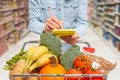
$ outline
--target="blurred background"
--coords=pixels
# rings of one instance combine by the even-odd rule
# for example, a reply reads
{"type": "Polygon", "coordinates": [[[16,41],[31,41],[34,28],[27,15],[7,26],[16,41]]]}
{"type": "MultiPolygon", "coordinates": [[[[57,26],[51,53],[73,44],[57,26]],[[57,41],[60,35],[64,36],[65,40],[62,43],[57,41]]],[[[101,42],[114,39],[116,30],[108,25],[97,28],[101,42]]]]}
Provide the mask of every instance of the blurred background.
{"type": "MultiPolygon", "coordinates": [[[[114,70],[110,72],[107,80],[116,80],[120,78],[119,73],[120,75],[120,0],[88,0],[88,18],[89,28],[86,34],[81,40],[89,42],[91,46],[95,48],[96,51],[95,54],[103,57],[109,60],[114,63],[115,62],[117,62],[117,65],[114,70]]],[[[12,57],[14,55],[19,52],[22,47],[24,43],[24,42],[32,40],[39,40],[39,35],[36,34],[29,31],[28,28],[28,0],[0,0],[0,79],[3,80],[9,80],[9,78],[4,76],[8,76],[9,72],[5,70],[3,70],[4,65],[8,59],[12,57]]]]}

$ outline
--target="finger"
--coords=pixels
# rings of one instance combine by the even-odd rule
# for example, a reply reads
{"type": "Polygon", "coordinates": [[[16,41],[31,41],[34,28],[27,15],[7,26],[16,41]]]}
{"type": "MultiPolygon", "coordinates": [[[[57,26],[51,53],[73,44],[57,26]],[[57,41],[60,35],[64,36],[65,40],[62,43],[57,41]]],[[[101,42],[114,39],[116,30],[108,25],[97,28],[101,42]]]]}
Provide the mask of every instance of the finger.
{"type": "Polygon", "coordinates": [[[46,22],[46,25],[52,30],[57,28],[48,22],[46,22]]]}
{"type": "Polygon", "coordinates": [[[70,39],[64,39],[66,42],[71,43],[76,43],[80,40],[78,39],[72,39],[74,40],[70,39]]]}
{"type": "Polygon", "coordinates": [[[63,24],[64,23],[56,18],[57,17],[51,16],[51,18],[55,23],[59,25],[60,29],[62,26],[63,24]]]}
{"type": "Polygon", "coordinates": [[[75,33],[75,34],[71,36],[71,38],[72,40],[77,39],[81,38],[80,37],[79,34],[75,33]]]}
{"type": "Polygon", "coordinates": [[[55,27],[51,24],[49,23],[52,21],[49,17],[46,21],[46,24],[49,28],[54,29],[55,27]]]}
{"type": "Polygon", "coordinates": [[[54,26],[55,26],[56,29],[60,29],[60,26],[53,21],[54,20],[48,19],[47,22],[54,26]]]}
{"type": "Polygon", "coordinates": [[[65,41],[69,39],[65,37],[60,37],[61,39],[65,41]]]}
{"type": "Polygon", "coordinates": [[[79,36],[73,36],[70,38],[75,39],[79,39],[79,36]]]}
{"type": "Polygon", "coordinates": [[[71,39],[73,38],[70,36],[64,36],[62,37],[61,38],[61,39],[66,40],[70,40],[70,41],[75,39],[71,39]]]}
{"type": "Polygon", "coordinates": [[[51,29],[50,28],[46,26],[45,28],[45,32],[51,32],[51,29]]]}

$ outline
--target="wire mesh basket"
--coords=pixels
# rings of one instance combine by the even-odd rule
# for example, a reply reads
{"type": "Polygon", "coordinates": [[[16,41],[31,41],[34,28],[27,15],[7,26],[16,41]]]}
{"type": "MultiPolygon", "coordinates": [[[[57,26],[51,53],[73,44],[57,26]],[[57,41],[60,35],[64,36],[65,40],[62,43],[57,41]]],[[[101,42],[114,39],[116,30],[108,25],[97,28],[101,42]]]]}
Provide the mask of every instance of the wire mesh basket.
{"type": "Polygon", "coordinates": [[[17,74],[12,76],[12,80],[17,80],[18,78],[22,80],[107,80],[107,75],[105,74],[17,74]]]}
{"type": "MultiPolygon", "coordinates": [[[[12,80],[107,80],[107,76],[108,78],[107,74],[14,74],[16,75],[12,75],[12,80]]],[[[24,43],[22,49],[25,50],[26,49],[26,45],[32,43],[33,44],[41,42],[38,40],[34,41],[29,41],[24,43]]],[[[78,43],[82,44],[80,43],[87,45],[87,47],[91,47],[89,43],[85,41],[80,41],[78,43]]]]}

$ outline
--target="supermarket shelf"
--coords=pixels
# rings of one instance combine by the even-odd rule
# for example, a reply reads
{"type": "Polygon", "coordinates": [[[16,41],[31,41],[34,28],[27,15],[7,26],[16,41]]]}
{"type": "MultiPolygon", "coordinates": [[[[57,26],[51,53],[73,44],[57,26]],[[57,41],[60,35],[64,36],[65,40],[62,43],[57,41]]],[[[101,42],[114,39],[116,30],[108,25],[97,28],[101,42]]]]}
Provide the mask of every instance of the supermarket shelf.
{"type": "Polygon", "coordinates": [[[108,29],[104,27],[102,28],[107,31],[120,40],[120,37],[115,34],[115,33],[108,29]]]}
{"type": "Polygon", "coordinates": [[[16,18],[9,18],[5,20],[0,22],[0,26],[1,25],[14,20],[16,18]]]}
{"type": "Polygon", "coordinates": [[[116,15],[120,16],[120,13],[116,12],[115,11],[115,15],[116,15]]]}
{"type": "Polygon", "coordinates": [[[110,23],[103,23],[107,26],[109,26],[109,27],[114,29],[114,26],[109,24],[110,23]]]}
{"type": "Polygon", "coordinates": [[[114,25],[120,28],[120,24],[116,23],[114,25]]]}
{"type": "Polygon", "coordinates": [[[97,3],[97,6],[102,6],[106,3],[104,2],[100,2],[102,3],[97,3]]]}
{"type": "Polygon", "coordinates": [[[114,23],[115,21],[109,18],[105,17],[104,19],[114,23]]]}
{"type": "MultiPolygon", "coordinates": [[[[20,37],[25,35],[26,32],[28,32],[27,29],[28,23],[28,19],[27,21],[28,17],[28,13],[27,15],[28,9],[28,3],[27,5],[28,1],[27,3],[28,0],[5,0],[7,1],[2,0],[2,1],[0,0],[0,4],[1,2],[0,6],[2,6],[0,9],[0,29],[3,29],[0,31],[4,30],[0,35],[0,37],[1,39],[7,36],[9,36],[9,34],[13,35],[15,36],[14,40],[15,38],[16,42],[23,38],[20,38],[20,37]],[[7,31],[9,32],[4,32],[7,31]]],[[[13,45],[6,45],[11,43],[5,38],[6,44],[4,41],[0,41],[0,43],[5,44],[1,46],[3,47],[6,46],[6,49],[5,50],[10,48],[8,47],[13,45]]],[[[5,52],[0,52],[0,54],[4,53],[5,52]]]]}
{"type": "MultiPolygon", "coordinates": [[[[111,1],[107,2],[106,0],[91,0],[92,2],[90,3],[94,5],[90,7],[92,8],[91,9],[96,11],[96,14],[95,13],[90,15],[92,19],[93,18],[95,19],[90,21],[94,24],[91,25],[95,28],[93,28],[95,32],[99,34],[99,36],[101,36],[104,40],[104,36],[103,36],[105,32],[105,31],[112,35],[113,36],[114,36],[112,40],[112,36],[111,39],[112,41],[114,38],[114,37],[118,39],[119,42],[120,40],[120,36],[118,36],[120,33],[120,32],[118,32],[120,29],[120,22],[119,24],[120,20],[120,11],[119,13],[120,7],[120,1],[111,1]],[[94,16],[94,15],[98,15],[95,17],[94,16]],[[117,32],[113,31],[116,30],[117,30],[117,32]],[[93,21],[95,20],[98,22],[93,21]],[[96,24],[97,22],[97,26],[96,24]]],[[[111,42],[111,46],[112,44],[113,46],[117,51],[117,49],[113,44],[113,42],[111,42]]]]}
{"type": "Polygon", "coordinates": [[[117,1],[114,3],[119,4],[120,4],[120,1],[117,1]]]}
{"type": "Polygon", "coordinates": [[[17,29],[12,29],[14,30],[11,30],[5,33],[0,35],[0,39],[1,38],[12,32],[16,30],[17,29]]]}
{"type": "Polygon", "coordinates": [[[92,15],[92,18],[97,19],[97,17],[94,13],[94,15],[92,15]]]}
{"type": "MultiPolygon", "coordinates": [[[[17,7],[10,7],[8,8],[0,9],[0,12],[6,11],[17,10],[19,8],[17,7]]],[[[20,8],[25,8],[22,6],[20,6],[20,8]]]]}
{"type": "Polygon", "coordinates": [[[104,8],[99,8],[101,7],[97,8],[98,10],[103,11],[104,11],[104,8]]]}
{"type": "Polygon", "coordinates": [[[97,3],[98,6],[109,5],[114,5],[120,3],[118,2],[100,2],[102,3],[97,3]]]}
{"type": "Polygon", "coordinates": [[[109,7],[105,6],[104,9],[113,10],[114,10],[114,7],[109,7]]]}
{"type": "Polygon", "coordinates": [[[7,23],[14,20],[19,20],[21,18],[17,17],[16,18],[10,17],[6,17],[8,18],[4,18],[3,21],[0,22],[0,25],[7,23]]]}
{"type": "Polygon", "coordinates": [[[106,15],[113,16],[114,16],[114,12],[112,13],[105,12],[104,14],[106,15]]]}
{"type": "Polygon", "coordinates": [[[115,5],[117,3],[115,2],[105,2],[104,5],[115,5]]]}
{"type": "Polygon", "coordinates": [[[13,10],[17,9],[17,7],[12,7],[14,8],[9,8],[1,9],[0,12],[13,10]]]}
{"type": "Polygon", "coordinates": [[[104,13],[97,12],[98,15],[103,16],[104,16],[104,13]]]}
{"type": "Polygon", "coordinates": [[[120,53],[113,45],[111,41],[106,40],[103,36],[99,35],[100,34],[96,31],[95,30],[95,29],[91,27],[92,28],[92,32],[93,31],[100,37],[101,37],[102,40],[112,48],[115,52],[120,53]]]}
{"type": "Polygon", "coordinates": [[[92,14],[96,14],[97,12],[94,10],[92,10],[92,14]]]}
{"type": "Polygon", "coordinates": [[[97,21],[92,19],[91,22],[97,25],[98,25],[98,22],[97,21]]]}

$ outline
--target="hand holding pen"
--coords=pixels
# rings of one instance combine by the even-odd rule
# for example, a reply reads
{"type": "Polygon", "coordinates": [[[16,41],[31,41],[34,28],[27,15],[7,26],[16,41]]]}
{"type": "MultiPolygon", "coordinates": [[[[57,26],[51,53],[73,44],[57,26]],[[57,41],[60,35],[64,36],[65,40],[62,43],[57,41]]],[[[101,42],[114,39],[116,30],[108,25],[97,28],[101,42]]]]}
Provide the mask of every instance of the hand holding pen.
{"type": "Polygon", "coordinates": [[[56,18],[56,17],[50,7],[48,7],[48,10],[51,16],[48,18],[46,20],[44,31],[45,32],[50,32],[54,29],[61,29],[63,25],[63,21],[60,20],[56,18]]]}

